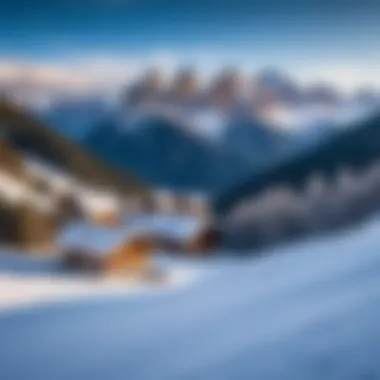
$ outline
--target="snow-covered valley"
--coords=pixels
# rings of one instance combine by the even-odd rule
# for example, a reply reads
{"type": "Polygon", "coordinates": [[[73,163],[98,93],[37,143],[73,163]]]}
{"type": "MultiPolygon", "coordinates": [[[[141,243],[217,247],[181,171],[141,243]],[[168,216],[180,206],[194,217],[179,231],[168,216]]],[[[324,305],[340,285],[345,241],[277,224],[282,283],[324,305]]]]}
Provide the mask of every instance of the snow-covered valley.
{"type": "MultiPolygon", "coordinates": [[[[97,283],[90,292],[68,292],[61,302],[45,300],[29,307],[3,308],[0,317],[0,373],[2,379],[121,379],[267,379],[377,379],[380,375],[379,355],[380,351],[380,221],[376,218],[354,229],[319,239],[315,239],[274,249],[256,258],[236,259],[228,253],[203,262],[168,262],[172,273],[187,274],[186,287],[174,282],[166,287],[137,288],[124,284],[97,283]]],[[[4,274],[16,276],[20,265],[12,266],[3,264],[0,270],[4,282],[4,274]]],[[[78,279],[57,276],[62,286],[73,286],[78,279]]],[[[43,278],[41,263],[35,264],[34,278],[43,278]]],[[[2,293],[8,290],[2,285],[2,293]]]]}

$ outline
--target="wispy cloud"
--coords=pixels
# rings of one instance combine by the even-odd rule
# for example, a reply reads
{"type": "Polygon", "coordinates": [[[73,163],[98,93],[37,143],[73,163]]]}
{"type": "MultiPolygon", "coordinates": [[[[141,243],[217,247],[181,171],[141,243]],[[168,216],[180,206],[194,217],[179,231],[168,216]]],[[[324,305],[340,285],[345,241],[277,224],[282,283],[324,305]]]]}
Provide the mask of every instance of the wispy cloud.
{"type": "MultiPolygon", "coordinates": [[[[166,51],[160,51],[143,57],[115,56],[104,54],[89,54],[55,62],[45,61],[0,60],[0,89],[10,92],[14,96],[23,101],[43,102],[57,95],[67,94],[76,95],[106,95],[119,93],[121,88],[135,79],[150,67],[158,67],[167,77],[171,75],[181,63],[179,55],[166,51]]],[[[361,87],[372,87],[380,89],[380,66],[360,64],[315,63],[310,62],[306,64],[294,67],[294,72],[288,67],[288,71],[299,80],[301,84],[309,85],[315,82],[325,82],[335,86],[343,92],[348,92],[361,87]]],[[[197,68],[204,77],[212,75],[223,66],[223,62],[213,59],[208,61],[207,54],[203,54],[202,60],[197,60],[197,68]],[[210,70],[210,64],[213,60],[215,68],[210,70]]],[[[248,76],[254,72],[246,72],[248,76]]]]}
{"type": "Polygon", "coordinates": [[[297,70],[297,78],[306,84],[320,82],[329,83],[344,92],[351,92],[362,87],[380,89],[380,65],[370,64],[330,63],[316,65],[311,63],[311,64],[297,70]]]}
{"type": "Polygon", "coordinates": [[[176,64],[175,58],[166,52],[159,52],[148,57],[142,58],[115,57],[100,55],[90,55],[61,62],[54,62],[42,61],[36,62],[17,60],[0,60],[0,89],[10,94],[21,101],[39,101],[50,99],[56,95],[106,95],[116,93],[123,87],[140,75],[148,68],[153,66],[158,68],[165,73],[173,71],[176,64]]]}

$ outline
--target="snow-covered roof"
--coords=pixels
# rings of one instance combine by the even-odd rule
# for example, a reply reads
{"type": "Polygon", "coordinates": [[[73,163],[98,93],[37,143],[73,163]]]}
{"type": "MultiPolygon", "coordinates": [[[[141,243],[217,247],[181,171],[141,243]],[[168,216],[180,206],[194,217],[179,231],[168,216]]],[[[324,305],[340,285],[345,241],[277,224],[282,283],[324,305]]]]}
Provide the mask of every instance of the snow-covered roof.
{"type": "Polygon", "coordinates": [[[169,215],[152,215],[136,214],[119,226],[100,226],[94,225],[84,222],[76,222],[69,225],[62,230],[58,238],[58,246],[62,248],[79,247],[98,254],[107,254],[109,250],[129,236],[142,233],[149,233],[167,237],[182,238],[189,236],[197,230],[199,226],[199,222],[195,219],[187,216],[169,215]]]}
{"type": "Polygon", "coordinates": [[[120,198],[116,195],[109,192],[103,191],[96,189],[88,187],[79,187],[76,192],[76,196],[81,206],[85,213],[90,215],[95,212],[107,212],[109,211],[116,212],[120,211],[121,205],[122,207],[120,198]]]}

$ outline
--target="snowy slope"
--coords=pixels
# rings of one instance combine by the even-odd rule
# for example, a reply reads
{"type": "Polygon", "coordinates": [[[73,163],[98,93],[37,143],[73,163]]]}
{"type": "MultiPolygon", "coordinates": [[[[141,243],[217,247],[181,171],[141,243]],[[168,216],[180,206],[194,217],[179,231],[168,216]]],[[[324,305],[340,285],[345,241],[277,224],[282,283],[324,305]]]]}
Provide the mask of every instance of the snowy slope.
{"type": "Polygon", "coordinates": [[[0,259],[0,310],[21,310],[45,304],[80,301],[118,294],[124,297],[140,297],[145,294],[159,294],[177,290],[190,285],[202,277],[202,271],[177,265],[176,270],[169,273],[165,283],[159,286],[134,280],[114,277],[95,277],[69,273],[63,269],[57,257],[52,258],[40,257],[32,257],[9,252],[0,252],[0,259]]]}
{"type": "Polygon", "coordinates": [[[0,378],[16,380],[73,379],[112,379],[219,380],[285,379],[294,380],[322,379],[326,380],[375,379],[380,378],[380,223],[377,218],[356,229],[318,241],[305,242],[268,252],[273,254],[260,258],[236,261],[232,258],[218,258],[202,264],[187,264],[193,267],[213,269],[212,273],[191,287],[155,296],[147,294],[132,298],[120,294],[76,303],[49,306],[0,314],[0,378]]]}
{"type": "Polygon", "coordinates": [[[19,204],[24,202],[28,202],[32,204],[42,211],[50,212],[53,208],[53,204],[52,199],[42,195],[35,191],[26,183],[22,181],[18,178],[0,169],[0,198],[12,204],[19,204]]]}
{"type": "Polygon", "coordinates": [[[107,191],[104,189],[100,189],[86,184],[80,181],[72,175],[53,166],[29,156],[25,159],[24,164],[30,175],[37,179],[47,182],[52,193],[59,197],[60,194],[71,194],[78,202],[82,210],[86,216],[90,217],[97,212],[105,212],[110,211],[116,214],[119,212],[122,206],[122,199],[111,191],[107,191]]]}

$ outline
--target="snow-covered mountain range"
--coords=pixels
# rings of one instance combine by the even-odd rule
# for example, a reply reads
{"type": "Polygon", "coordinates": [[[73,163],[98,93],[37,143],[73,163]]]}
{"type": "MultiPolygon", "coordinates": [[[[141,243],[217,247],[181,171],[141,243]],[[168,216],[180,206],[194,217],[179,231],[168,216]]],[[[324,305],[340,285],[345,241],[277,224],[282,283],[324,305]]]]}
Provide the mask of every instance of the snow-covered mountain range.
{"type": "Polygon", "coordinates": [[[236,70],[225,70],[204,87],[194,71],[184,69],[174,76],[172,82],[166,83],[159,72],[151,71],[124,89],[116,104],[99,97],[74,99],[64,98],[51,103],[49,107],[39,111],[40,117],[71,138],[80,142],[96,155],[121,170],[133,170],[139,176],[155,186],[206,192],[218,191],[280,156],[318,143],[335,130],[364,117],[379,106],[379,96],[375,91],[362,90],[351,96],[344,96],[331,86],[324,84],[303,88],[291,77],[276,70],[265,70],[256,74],[253,79],[248,81],[236,70]]]}

